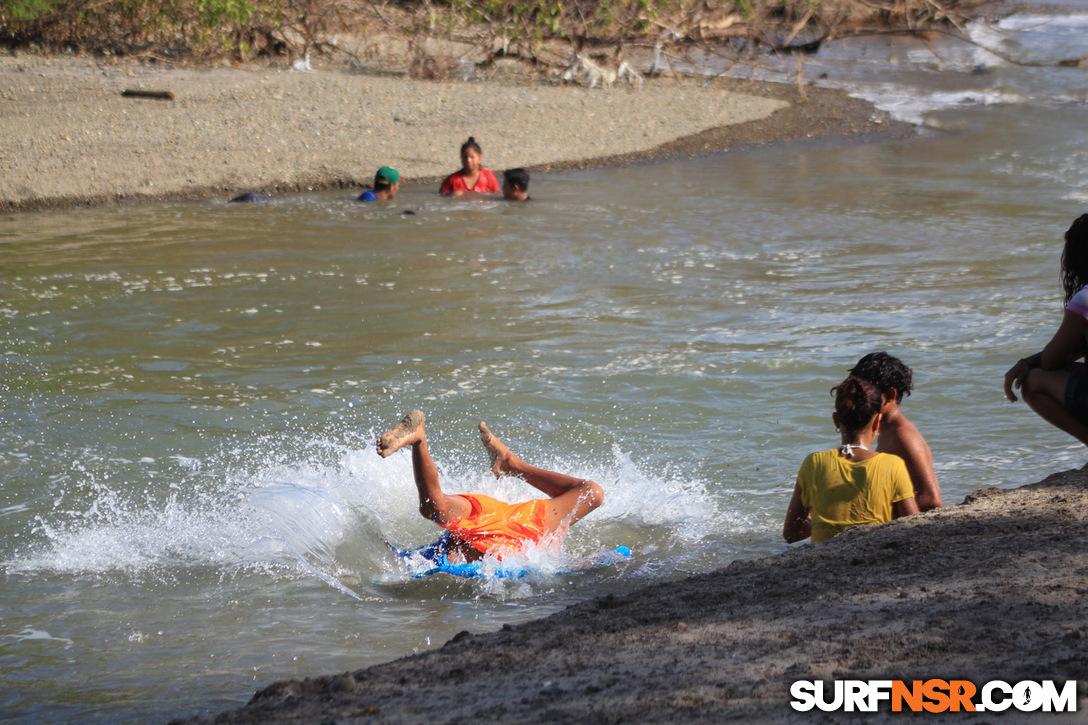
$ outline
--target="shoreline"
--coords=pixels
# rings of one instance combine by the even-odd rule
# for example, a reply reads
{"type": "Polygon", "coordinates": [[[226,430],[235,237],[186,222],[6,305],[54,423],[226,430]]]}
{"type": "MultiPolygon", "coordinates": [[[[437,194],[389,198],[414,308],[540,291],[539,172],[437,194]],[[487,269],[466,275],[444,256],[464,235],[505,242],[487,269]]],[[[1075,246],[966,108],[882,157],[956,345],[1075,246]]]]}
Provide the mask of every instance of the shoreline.
{"type": "Polygon", "coordinates": [[[407,185],[435,184],[456,168],[459,143],[473,135],[484,147],[484,165],[496,171],[521,165],[535,172],[628,165],[673,158],[702,156],[772,143],[904,138],[915,134],[911,125],[892,121],[869,104],[832,89],[730,79],[652,78],[639,90],[617,84],[609,91],[528,79],[523,74],[487,81],[420,81],[384,74],[365,74],[334,65],[307,73],[262,66],[238,68],[174,68],[130,62],[111,63],[88,56],[0,55],[0,117],[7,137],[0,141],[0,212],[35,211],[167,201],[226,199],[249,190],[271,195],[338,188],[369,189],[376,167],[388,164],[401,171],[407,185]],[[170,91],[171,100],[122,96],[124,90],[170,91]]]}
{"type": "MultiPolygon", "coordinates": [[[[791,683],[803,680],[885,679],[894,680],[969,680],[979,687],[992,680],[1076,682],[1078,712],[1088,706],[1088,565],[1088,472],[1068,471],[1014,490],[984,489],[968,496],[963,503],[882,525],[853,528],[826,544],[797,546],[777,556],[736,561],[717,571],[585,602],[545,618],[485,634],[460,633],[438,649],[352,672],[274,683],[258,691],[246,706],[221,713],[172,721],[172,725],[335,722],[402,723],[506,722],[617,723],[668,722],[717,723],[732,719],[773,723],[795,723],[800,715],[789,706],[791,683]]],[[[899,721],[910,715],[891,712],[886,701],[880,711],[863,715],[867,722],[899,721]]],[[[961,712],[936,721],[992,722],[995,714],[961,712]]],[[[858,715],[813,712],[804,717],[826,722],[853,721],[858,715]]],[[[1080,722],[1082,713],[1047,713],[1047,723],[1080,722]]],[[[1005,716],[1028,718],[1009,708],[1005,716]]]]}

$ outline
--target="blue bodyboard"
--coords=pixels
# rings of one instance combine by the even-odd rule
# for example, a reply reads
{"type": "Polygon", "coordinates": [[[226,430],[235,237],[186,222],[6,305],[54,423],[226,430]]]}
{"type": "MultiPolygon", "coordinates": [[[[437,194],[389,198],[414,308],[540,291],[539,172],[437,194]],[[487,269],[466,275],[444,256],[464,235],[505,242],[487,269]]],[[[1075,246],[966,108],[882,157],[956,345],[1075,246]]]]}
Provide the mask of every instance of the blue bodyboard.
{"type": "MultiPolygon", "coordinates": [[[[486,578],[495,579],[517,579],[527,577],[533,570],[523,566],[503,567],[501,563],[497,566],[492,562],[451,563],[447,557],[449,532],[445,532],[437,542],[414,549],[407,549],[389,545],[392,550],[399,558],[412,562],[410,578],[422,578],[441,573],[463,578],[474,579],[486,578]]],[[[625,546],[620,546],[610,550],[602,549],[581,559],[571,562],[569,566],[555,573],[564,574],[589,571],[621,562],[631,557],[631,550],[625,546]]]]}

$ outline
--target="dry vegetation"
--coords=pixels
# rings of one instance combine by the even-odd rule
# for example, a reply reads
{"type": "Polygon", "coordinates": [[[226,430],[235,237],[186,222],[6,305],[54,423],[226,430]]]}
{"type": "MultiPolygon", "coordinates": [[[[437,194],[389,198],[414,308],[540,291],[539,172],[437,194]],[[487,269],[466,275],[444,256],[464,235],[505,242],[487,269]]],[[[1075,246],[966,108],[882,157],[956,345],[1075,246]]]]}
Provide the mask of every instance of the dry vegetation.
{"type": "Polygon", "coordinates": [[[469,48],[482,68],[501,58],[513,58],[541,71],[565,65],[571,53],[582,52],[606,58],[616,66],[630,47],[654,48],[658,54],[681,55],[692,48],[710,48],[740,60],[768,53],[814,52],[825,41],[852,34],[957,32],[984,4],[982,0],[383,0],[4,0],[0,4],[0,42],[11,47],[123,55],[172,62],[244,61],[259,57],[294,59],[310,54],[352,53],[339,38],[376,36],[400,38],[410,51],[414,75],[443,75],[453,67],[452,59],[435,52],[433,41],[454,41],[459,48],[469,48]]]}

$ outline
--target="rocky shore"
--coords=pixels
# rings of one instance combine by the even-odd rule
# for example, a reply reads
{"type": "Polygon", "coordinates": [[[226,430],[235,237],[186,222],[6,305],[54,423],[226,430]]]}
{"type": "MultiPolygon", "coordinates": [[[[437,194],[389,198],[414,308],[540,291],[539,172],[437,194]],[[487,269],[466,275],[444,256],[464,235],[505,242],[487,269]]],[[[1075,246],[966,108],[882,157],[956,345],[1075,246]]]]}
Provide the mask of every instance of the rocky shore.
{"type": "Polygon", "coordinates": [[[880,526],[856,528],[823,545],[802,545],[778,556],[734,563],[716,572],[574,606],[544,619],[482,635],[462,633],[438,650],[358,671],[268,685],[241,709],[185,722],[222,725],[249,723],[600,723],[843,722],[899,722],[912,716],[891,712],[887,702],[878,713],[798,713],[790,707],[790,685],[797,680],[968,680],[980,687],[990,681],[1077,681],[1077,713],[965,712],[923,715],[927,722],[1081,722],[1088,703],[1088,474],[1071,470],[1018,490],[979,490],[962,504],[880,526]]]}
{"type": "Polygon", "coordinates": [[[327,188],[366,188],[381,164],[396,167],[408,183],[432,183],[459,167],[459,145],[471,135],[484,147],[484,165],[497,171],[519,165],[539,171],[710,153],[753,144],[799,139],[910,133],[910,129],[891,122],[866,103],[834,90],[731,80],[648,79],[641,90],[617,83],[612,89],[590,88],[512,74],[500,81],[415,81],[394,73],[378,73],[313,62],[311,72],[269,66],[188,68],[78,56],[0,54],[0,211],[60,208],[171,199],[224,198],[247,190],[269,194],[327,188]]]}

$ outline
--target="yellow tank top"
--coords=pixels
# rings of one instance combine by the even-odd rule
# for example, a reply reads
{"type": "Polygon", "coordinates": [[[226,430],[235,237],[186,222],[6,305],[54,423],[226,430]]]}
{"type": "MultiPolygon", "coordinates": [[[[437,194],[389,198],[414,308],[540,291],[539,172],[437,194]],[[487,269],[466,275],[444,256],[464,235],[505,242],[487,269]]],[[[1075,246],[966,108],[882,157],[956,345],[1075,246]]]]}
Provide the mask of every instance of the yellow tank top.
{"type": "Polygon", "coordinates": [[[914,496],[913,487],[904,463],[900,457],[889,454],[879,454],[866,460],[856,462],[840,455],[837,449],[810,454],[804,461],[798,474],[803,506],[810,511],[813,543],[825,541],[854,526],[887,522],[893,520],[893,504],[914,496]]]}

